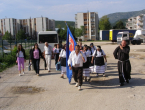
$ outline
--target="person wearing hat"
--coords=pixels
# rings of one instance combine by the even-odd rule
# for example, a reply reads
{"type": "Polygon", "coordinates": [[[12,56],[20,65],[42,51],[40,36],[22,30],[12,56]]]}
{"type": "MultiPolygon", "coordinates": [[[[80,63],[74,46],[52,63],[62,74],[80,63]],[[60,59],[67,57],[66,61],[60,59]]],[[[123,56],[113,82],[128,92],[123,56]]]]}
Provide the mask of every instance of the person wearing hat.
{"type": "Polygon", "coordinates": [[[101,75],[102,73],[105,78],[105,67],[104,58],[107,63],[106,55],[102,49],[101,50],[101,46],[97,46],[97,50],[95,50],[92,56],[92,61],[91,62],[92,64],[95,59],[94,66],[94,72],[97,73],[97,77],[100,72],[101,75]]]}

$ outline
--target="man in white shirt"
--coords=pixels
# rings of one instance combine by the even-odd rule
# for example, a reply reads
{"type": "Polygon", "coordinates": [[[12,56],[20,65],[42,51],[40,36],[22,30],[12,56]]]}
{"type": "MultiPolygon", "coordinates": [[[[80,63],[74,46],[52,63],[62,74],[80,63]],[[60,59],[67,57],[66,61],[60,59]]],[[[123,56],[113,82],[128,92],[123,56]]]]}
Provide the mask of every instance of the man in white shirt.
{"type": "Polygon", "coordinates": [[[45,54],[45,58],[48,69],[48,72],[52,72],[50,71],[51,67],[51,57],[53,54],[53,49],[46,41],[45,44],[44,48],[45,54]]]}
{"type": "Polygon", "coordinates": [[[72,69],[73,76],[76,83],[76,85],[74,86],[78,87],[78,90],[81,90],[81,86],[83,81],[83,63],[87,61],[86,56],[80,51],[80,47],[78,44],[75,48],[75,51],[72,51],[70,54],[68,61],[68,65],[70,70],[72,69]],[[72,68],[71,66],[72,63],[72,68]]]}

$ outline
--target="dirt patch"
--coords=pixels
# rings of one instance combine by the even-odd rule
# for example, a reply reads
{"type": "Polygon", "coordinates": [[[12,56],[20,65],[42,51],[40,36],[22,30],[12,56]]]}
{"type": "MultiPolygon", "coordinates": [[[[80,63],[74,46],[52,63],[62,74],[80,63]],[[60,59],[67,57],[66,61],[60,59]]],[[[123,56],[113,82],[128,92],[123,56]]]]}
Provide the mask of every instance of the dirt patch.
{"type": "Polygon", "coordinates": [[[19,87],[13,87],[11,88],[12,92],[12,93],[17,94],[32,94],[42,92],[44,91],[44,89],[30,86],[21,86],[19,87]]]}

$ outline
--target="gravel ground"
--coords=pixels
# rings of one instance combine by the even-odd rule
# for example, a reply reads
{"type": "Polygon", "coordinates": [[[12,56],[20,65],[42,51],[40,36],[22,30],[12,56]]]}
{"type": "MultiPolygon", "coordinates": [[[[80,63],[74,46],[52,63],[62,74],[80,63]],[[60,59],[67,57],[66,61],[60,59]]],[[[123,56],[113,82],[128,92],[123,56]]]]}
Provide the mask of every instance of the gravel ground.
{"type": "MultiPolygon", "coordinates": [[[[107,42],[98,42],[94,45],[101,45],[103,49],[107,55],[108,63],[108,68],[106,72],[106,77],[102,77],[100,74],[99,77],[95,77],[95,74],[92,75],[91,82],[84,82],[82,87],[82,91],[78,91],[78,90],[75,86],[74,80],[73,79],[70,85],[67,78],[63,79],[60,78],[60,71],[55,71],[54,66],[54,60],[52,60],[52,72],[48,73],[44,68],[43,60],[41,60],[40,68],[41,68],[39,77],[35,75],[34,71],[27,71],[27,67],[28,61],[25,65],[25,74],[19,77],[17,69],[17,65],[4,71],[0,73],[1,77],[0,82],[0,110],[82,110],[80,109],[87,110],[97,110],[95,109],[102,110],[143,110],[145,106],[145,93],[144,95],[145,87],[145,67],[144,69],[145,63],[145,56],[144,51],[142,51],[145,47],[144,45],[131,45],[130,59],[132,67],[131,79],[129,84],[126,84],[122,87],[119,86],[119,82],[117,68],[117,61],[113,57],[113,52],[117,45],[118,44],[114,44],[107,42]]],[[[88,42],[85,44],[89,44],[88,42]]]]}

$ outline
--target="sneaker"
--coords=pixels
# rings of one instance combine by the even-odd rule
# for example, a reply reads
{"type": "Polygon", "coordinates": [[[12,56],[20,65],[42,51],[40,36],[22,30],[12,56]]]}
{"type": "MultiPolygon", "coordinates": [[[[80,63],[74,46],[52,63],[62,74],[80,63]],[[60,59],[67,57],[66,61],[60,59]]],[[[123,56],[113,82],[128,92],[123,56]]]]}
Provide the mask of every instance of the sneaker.
{"type": "Polygon", "coordinates": [[[21,76],[21,74],[18,75],[21,76]]]}
{"type": "Polygon", "coordinates": [[[103,73],[103,77],[105,77],[105,73],[103,73]]]}
{"type": "Polygon", "coordinates": [[[98,76],[98,72],[96,76],[97,78],[98,76]]]}
{"type": "Polygon", "coordinates": [[[81,90],[81,86],[78,86],[78,90],[80,91],[81,90]]]}
{"type": "Polygon", "coordinates": [[[22,73],[25,74],[25,72],[22,73]]]}
{"type": "Polygon", "coordinates": [[[76,83],[75,87],[78,87],[78,83],[76,83]]]}
{"type": "Polygon", "coordinates": [[[39,74],[36,75],[39,76],[39,74]]]}

